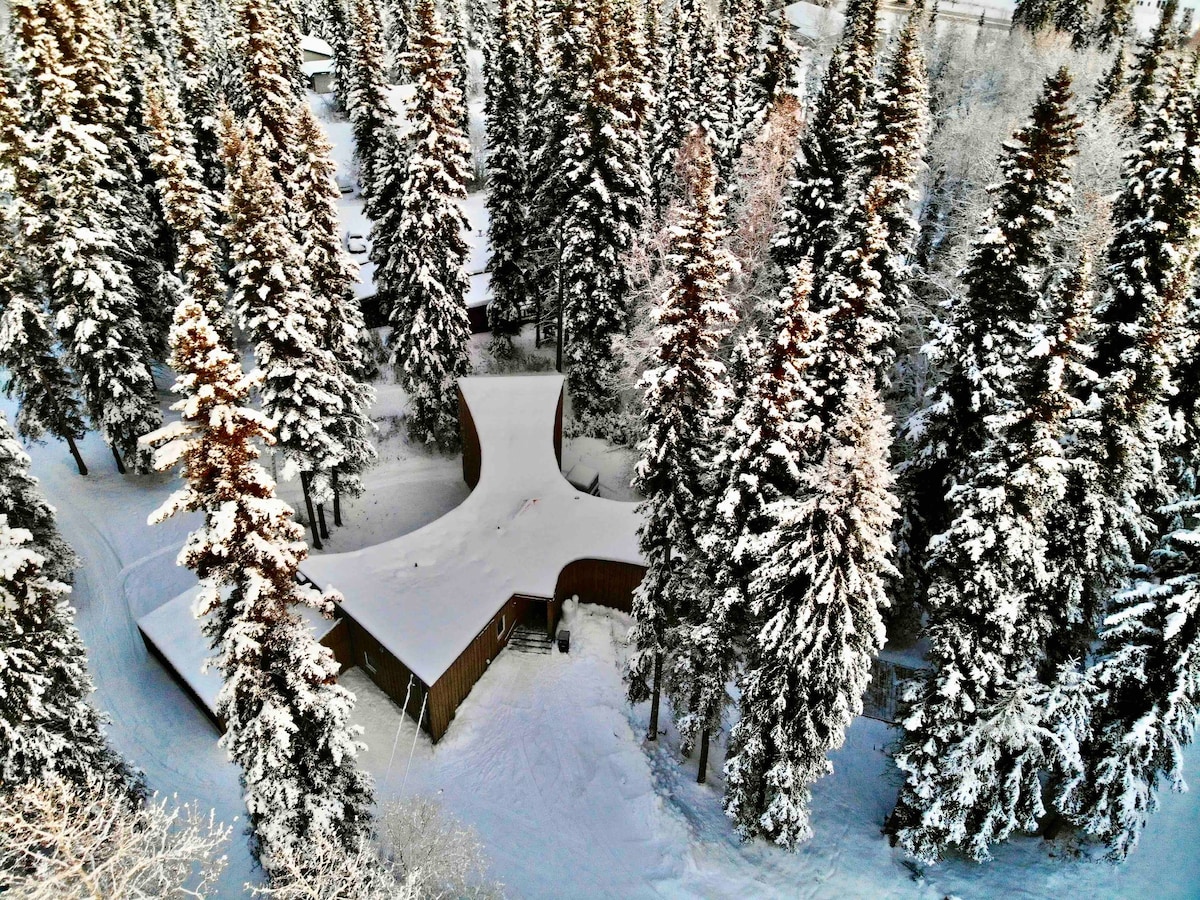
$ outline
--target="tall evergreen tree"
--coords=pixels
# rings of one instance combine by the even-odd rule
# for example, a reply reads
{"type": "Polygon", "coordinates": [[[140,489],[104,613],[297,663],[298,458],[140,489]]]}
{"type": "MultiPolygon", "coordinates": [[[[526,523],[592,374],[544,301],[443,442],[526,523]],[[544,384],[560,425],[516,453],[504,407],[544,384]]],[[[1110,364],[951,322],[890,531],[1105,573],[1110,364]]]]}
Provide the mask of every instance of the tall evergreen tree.
{"type": "Polygon", "coordinates": [[[1118,47],[1110,66],[1097,83],[1093,98],[1093,102],[1097,108],[1101,109],[1111,104],[1124,92],[1126,85],[1126,66],[1127,62],[1125,46],[1123,41],[1118,47]]]}
{"type": "Polygon", "coordinates": [[[529,174],[527,116],[532,104],[532,91],[525,64],[525,28],[529,23],[523,20],[521,4],[515,0],[499,0],[495,33],[498,41],[487,59],[488,201],[491,287],[493,298],[488,309],[489,323],[499,348],[517,332],[523,310],[531,298],[530,280],[533,268],[529,227],[533,197],[529,174]]]}
{"type": "Polygon", "coordinates": [[[1098,46],[1102,51],[1107,51],[1116,43],[1123,42],[1130,28],[1132,17],[1132,0],[1102,0],[1101,6],[1096,25],[1096,38],[1098,46]]]}
{"type": "Polygon", "coordinates": [[[929,119],[929,103],[925,60],[920,43],[923,9],[912,12],[898,40],[876,101],[870,136],[860,164],[864,183],[850,203],[845,225],[830,254],[826,270],[818,274],[819,307],[852,324],[859,333],[856,363],[866,367],[880,387],[886,382],[894,358],[901,312],[909,302],[906,261],[916,237],[917,176],[923,155],[929,119]]]}
{"type": "Polygon", "coordinates": [[[651,195],[656,216],[661,217],[672,201],[676,190],[675,167],[680,146],[697,119],[696,107],[699,99],[690,91],[693,80],[694,55],[688,22],[684,17],[684,4],[680,3],[672,11],[667,25],[663,55],[666,72],[656,114],[656,119],[650,147],[650,167],[651,195]]]}
{"type": "Polygon", "coordinates": [[[824,270],[850,193],[859,180],[858,163],[866,144],[865,123],[875,88],[874,71],[878,0],[854,0],[847,8],[842,36],[827,67],[808,130],[804,136],[773,248],[776,264],[785,272],[810,254],[814,273],[824,270]]]}
{"type": "Polygon", "coordinates": [[[407,80],[407,66],[405,61],[408,50],[408,39],[410,28],[411,11],[409,0],[385,0],[384,11],[384,24],[382,42],[385,49],[386,70],[389,79],[394,83],[401,83],[407,80]]]}
{"type": "Polygon", "coordinates": [[[205,184],[212,191],[220,190],[223,178],[219,152],[219,118],[220,86],[217,80],[216,53],[211,46],[199,20],[199,0],[182,0],[178,4],[179,59],[178,64],[179,97],[180,105],[194,141],[193,150],[205,184]]]}
{"type": "Polygon", "coordinates": [[[327,491],[329,477],[346,452],[330,426],[343,414],[345,385],[336,361],[311,328],[323,326],[307,282],[309,273],[300,251],[287,226],[284,197],[264,153],[262,133],[253,126],[236,126],[228,117],[224,121],[223,153],[228,173],[225,235],[229,244],[234,305],[242,325],[254,341],[256,361],[263,374],[261,393],[263,412],[273,421],[278,443],[285,456],[287,478],[299,473],[316,547],[322,547],[312,500],[320,501],[327,491]]]}
{"type": "MultiPolygon", "coordinates": [[[[43,129],[40,134],[43,189],[54,205],[45,229],[45,277],[52,314],[68,363],[77,375],[88,414],[110,447],[121,472],[127,463],[138,472],[148,463],[136,444],[140,435],[156,428],[162,419],[146,352],[147,344],[136,304],[138,295],[127,264],[129,246],[119,241],[114,204],[133,194],[129,166],[115,174],[110,155],[123,147],[112,130],[113,114],[96,108],[114,102],[105,92],[110,84],[102,65],[85,69],[74,65],[79,48],[70,45],[72,37],[98,32],[97,10],[78,10],[63,4],[55,10],[62,18],[47,17],[29,3],[14,4],[17,39],[37,88],[32,99],[36,122],[43,129]],[[113,174],[124,181],[107,182],[113,174]]],[[[94,51],[101,54],[108,45],[99,40],[94,51]]]]}
{"type": "Polygon", "coordinates": [[[630,698],[636,700],[652,697],[651,740],[657,737],[658,695],[666,645],[672,648],[665,679],[680,732],[686,745],[700,744],[699,782],[706,779],[709,736],[718,729],[726,701],[726,685],[733,673],[733,658],[698,589],[704,562],[695,537],[712,485],[712,459],[724,405],[730,400],[718,346],[736,316],[723,290],[731,272],[732,259],[723,246],[724,201],[716,192],[717,171],[705,130],[697,129],[683,149],[690,200],[670,229],[671,250],[667,260],[675,276],[662,304],[656,311],[656,359],[641,381],[646,391],[643,418],[646,430],[634,481],[644,498],[640,545],[650,565],[636,596],[631,641],[637,648],[630,665],[630,698]],[[664,633],[673,619],[679,620],[673,637],[664,633]]]}
{"type": "Polygon", "coordinates": [[[989,857],[989,846],[1019,831],[1033,831],[1044,813],[1042,777],[1054,764],[1053,722],[1041,676],[1055,674],[1047,664],[1047,645],[1064,616],[1044,600],[1059,579],[1049,547],[1068,489],[1067,463],[1061,444],[1071,416],[1079,411],[1067,369],[1078,362],[1076,341],[1091,308],[1086,259],[1046,312],[1055,318],[1018,361],[1010,377],[1018,389],[1005,411],[988,419],[981,449],[971,456],[949,498],[955,517],[949,529],[931,542],[929,569],[933,579],[928,595],[931,670],[904,722],[907,737],[897,762],[907,778],[894,819],[901,847],[919,858],[934,862],[954,846],[978,860],[989,857]]]}
{"type": "MultiPolygon", "coordinates": [[[[965,291],[949,310],[949,319],[929,348],[933,361],[948,363],[943,378],[931,393],[930,402],[910,419],[907,430],[915,452],[901,469],[911,530],[906,551],[916,562],[904,568],[920,580],[927,540],[947,529],[951,520],[946,495],[957,481],[957,464],[982,449],[987,419],[1003,410],[1013,391],[1008,375],[1032,343],[1029,331],[1038,311],[1043,270],[1048,260],[1055,226],[1070,210],[1069,166],[1074,155],[1079,122],[1072,110],[1071,78],[1064,68],[1046,78],[1028,124],[1017,131],[1000,153],[1001,182],[992,189],[994,199],[986,222],[979,229],[962,276],[965,291]]],[[[919,597],[923,589],[920,584],[905,585],[905,591],[919,597]]]]}
{"type": "Polygon", "coordinates": [[[380,160],[385,129],[390,128],[394,116],[388,98],[377,8],[373,0],[354,0],[351,37],[348,48],[350,53],[349,80],[346,101],[355,139],[355,152],[359,167],[361,185],[369,207],[373,210],[378,187],[380,160]]]}
{"type": "Polygon", "coordinates": [[[175,232],[179,247],[178,270],[184,286],[195,300],[203,305],[210,322],[226,340],[232,337],[232,327],[226,310],[227,290],[221,274],[222,256],[219,240],[216,199],[203,181],[203,172],[194,151],[195,145],[182,118],[179,102],[167,80],[162,77],[146,91],[146,121],[149,129],[151,164],[159,177],[158,188],[165,217],[175,232]]]}
{"type": "Polygon", "coordinates": [[[748,128],[747,138],[752,137],[764,124],[771,108],[786,94],[796,96],[799,92],[800,51],[791,34],[791,27],[785,12],[781,9],[779,21],[772,27],[766,29],[767,34],[766,43],[758,57],[758,62],[753,70],[745,101],[748,105],[742,116],[743,127],[748,128]]]}
{"type": "Polygon", "coordinates": [[[150,516],[155,523],[185,511],[203,514],[203,525],[191,533],[180,558],[202,580],[198,606],[224,683],[217,697],[217,711],[227,726],[221,742],[239,768],[256,854],[270,874],[280,854],[322,844],[356,853],[370,830],[371,781],[357,766],[359,730],[349,722],[354,697],[335,683],[339,667],[330,650],[320,645],[294,607],[305,605],[331,616],[335,592],[322,593],[297,581],[298,567],[308,552],[290,508],[275,496],[274,483],[258,462],[258,442],[274,443],[273,422],[244,405],[257,380],[244,374],[235,356],[223,347],[199,303],[186,298],[180,305],[172,335],[172,365],[180,374],[176,389],[183,397],[175,406],[183,420],[150,437],[150,442],[163,443],[155,462],[163,470],[182,464],[186,487],[150,516]]]}
{"type": "MultiPolygon", "coordinates": [[[[536,296],[548,297],[560,315],[564,312],[561,301],[564,284],[560,273],[563,249],[563,221],[573,188],[567,177],[573,165],[569,155],[572,125],[583,106],[585,85],[589,62],[585,25],[580,4],[571,0],[546,0],[546,29],[543,61],[532,56],[530,66],[537,66],[535,91],[536,106],[529,120],[530,182],[534,186],[535,198],[530,224],[532,252],[536,266],[532,289],[536,296]]],[[[564,336],[559,335],[560,355],[564,336]]]]}
{"type": "Polygon", "coordinates": [[[329,471],[320,476],[329,480],[334,502],[334,525],[342,525],[340,496],[360,496],[364,490],[360,476],[378,456],[369,438],[375,429],[370,414],[376,393],[365,381],[376,369],[373,348],[355,292],[355,267],[342,245],[338,208],[339,193],[335,180],[336,166],[332,158],[332,147],[311,110],[306,106],[301,109],[297,130],[301,162],[294,176],[300,191],[300,230],[304,238],[299,250],[307,265],[312,303],[309,321],[318,345],[331,354],[336,370],[341,407],[325,427],[342,450],[329,471]]]}
{"type": "MultiPolygon", "coordinates": [[[[871,659],[883,643],[884,578],[890,573],[891,529],[896,505],[888,462],[889,422],[874,386],[851,370],[840,381],[839,408],[798,471],[799,492],[772,505],[772,525],[762,538],[758,567],[749,583],[755,626],[747,643],[745,667],[739,682],[741,717],[733,731],[727,764],[726,810],[744,837],[762,836],[790,849],[810,836],[809,809],[812,784],[833,769],[828,754],[842,745],[846,728],[862,708],[862,695],[869,680],[871,659]]],[[[841,356],[831,335],[815,344],[815,371],[831,367],[826,355],[841,356]]]]}
{"type": "Polygon", "coordinates": [[[383,175],[378,208],[388,211],[376,224],[373,253],[377,263],[376,280],[383,309],[389,310],[391,355],[398,377],[410,397],[409,426],[415,439],[451,447],[458,439],[457,380],[467,372],[468,325],[465,300],[468,287],[465,265],[467,250],[462,234],[467,225],[460,204],[465,195],[467,142],[461,130],[463,100],[456,88],[449,43],[432,0],[418,0],[412,20],[410,64],[417,91],[409,114],[410,130],[406,160],[398,143],[391,145],[388,170],[383,175]]]}
{"type": "Polygon", "coordinates": [[[85,649],[66,598],[71,590],[62,580],[68,578],[76,560],[54,524],[54,515],[29,472],[29,458],[20,448],[6,419],[0,418],[0,662],[0,787],[10,790],[26,781],[56,775],[80,785],[95,777],[111,779],[136,793],[140,789],[138,780],[108,744],[103,731],[104,719],[87,700],[93,688],[87,669],[85,649]]]}
{"type": "Polygon", "coordinates": [[[66,442],[82,476],[88,472],[76,444],[86,431],[74,380],[60,352],[45,304],[41,272],[46,262],[40,257],[47,220],[40,212],[42,202],[38,144],[25,123],[29,112],[22,102],[23,93],[16,78],[7,72],[0,87],[0,195],[9,198],[0,210],[0,326],[0,363],[8,370],[7,395],[17,397],[16,433],[29,440],[39,440],[47,433],[66,442]]]}
{"type": "Polygon", "coordinates": [[[568,201],[563,214],[562,284],[565,356],[570,360],[568,378],[576,417],[603,416],[613,411],[617,401],[611,338],[625,327],[630,283],[623,258],[640,223],[648,187],[635,125],[629,110],[629,96],[620,77],[611,0],[602,0],[593,20],[588,42],[590,55],[589,76],[583,106],[570,116],[565,183],[568,201]]]}
{"type": "Polygon", "coordinates": [[[1164,0],[1159,21],[1147,40],[1141,43],[1135,55],[1130,76],[1130,127],[1135,131],[1139,130],[1157,105],[1159,94],[1159,68],[1166,61],[1176,41],[1175,16],[1178,10],[1178,0],[1164,0]]]}

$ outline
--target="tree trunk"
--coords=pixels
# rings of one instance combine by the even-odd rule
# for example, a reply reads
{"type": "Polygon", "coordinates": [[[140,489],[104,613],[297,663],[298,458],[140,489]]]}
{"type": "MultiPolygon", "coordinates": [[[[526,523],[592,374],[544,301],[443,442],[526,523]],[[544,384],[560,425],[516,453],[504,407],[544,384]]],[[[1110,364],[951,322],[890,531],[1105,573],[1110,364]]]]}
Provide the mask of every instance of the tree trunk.
{"type": "Polygon", "coordinates": [[[309,489],[309,474],[302,472],[300,476],[303,496],[310,527],[312,532],[313,542],[314,549],[323,549],[309,489]]]}
{"type": "Polygon", "coordinates": [[[327,540],[329,538],[329,534],[326,522],[323,503],[317,503],[316,509],[320,533],[322,538],[327,540]]]}
{"type": "Polygon", "coordinates": [[[121,458],[121,457],[116,448],[110,445],[110,449],[116,464],[118,473],[123,475],[126,474],[126,469],[121,458]]]}
{"type": "Polygon", "coordinates": [[[697,783],[702,784],[706,783],[708,762],[710,737],[708,729],[706,728],[701,731],[699,742],[699,750],[700,748],[697,778],[697,783]]]}
{"type": "Polygon", "coordinates": [[[558,299],[557,322],[556,351],[556,371],[562,374],[563,368],[564,329],[564,296],[562,272],[562,234],[560,225],[558,240],[557,267],[557,284],[558,299]]]}
{"type": "Polygon", "coordinates": [[[332,475],[333,505],[333,519],[335,527],[341,527],[343,524],[341,515],[340,500],[340,493],[338,475],[338,471],[334,469],[332,475]]]}
{"type": "Polygon", "coordinates": [[[658,734],[658,725],[660,701],[660,686],[663,663],[662,653],[658,652],[655,656],[653,672],[653,681],[651,699],[650,717],[647,736],[647,740],[656,742],[658,734]]]}
{"type": "Polygon", "coordinates": [[[80,453],[73,437],[68,434],[65,437],[69,450],[76,463],[81,476],[88,476],[88,469],[80,453]]]}

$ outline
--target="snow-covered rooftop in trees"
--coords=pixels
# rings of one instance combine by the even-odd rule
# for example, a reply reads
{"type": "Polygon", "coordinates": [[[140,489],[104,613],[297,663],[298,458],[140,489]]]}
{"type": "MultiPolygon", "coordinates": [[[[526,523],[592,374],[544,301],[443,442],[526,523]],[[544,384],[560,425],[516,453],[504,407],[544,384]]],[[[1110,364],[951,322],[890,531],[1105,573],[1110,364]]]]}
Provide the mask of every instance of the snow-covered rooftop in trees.
{"type": "Polygon", "coordinates": [[[334,52],[330,44],[321,38],[311,35],[301,35],[301,50],[306,52],[323,56],[328,59],[334,57],[334,52]]]}
{"type": "Polygon", "coordinates": [[[354,552],[313,557],[302,568],[320,587],[333,586],[344,595],[343,609],[429,686],[437,681],[513,593],[552,598],[560,571],[573,560],[590,558],[642,564],[636,534],[639,522],[635,504],[598,498],[575,490],[562,475],[553,448],[553,429],[564,378],[556,374],[465,378],[459,383],[480,440],[481,466],[479,483],[460,506],[423,528],[402,537],[354,552]]]}
{"type": "MultiPolygon", "coordinates": [[[[214,669],[205,670],[205,662],[211,655],[206,638],[201,631],[202,621],[195,616],[194,609],[201,588],[197,585],[137,620],[138,628],[167,660],[187,685],[212,713],[216,715],[216,699],[222,684],[222,676],[214,669]]],[[[307,607],[299,607],[297,611],[309,625],[318,641],[323,638],[335,627],[336,621],[324,619],[317,611],[307,607]]]]}

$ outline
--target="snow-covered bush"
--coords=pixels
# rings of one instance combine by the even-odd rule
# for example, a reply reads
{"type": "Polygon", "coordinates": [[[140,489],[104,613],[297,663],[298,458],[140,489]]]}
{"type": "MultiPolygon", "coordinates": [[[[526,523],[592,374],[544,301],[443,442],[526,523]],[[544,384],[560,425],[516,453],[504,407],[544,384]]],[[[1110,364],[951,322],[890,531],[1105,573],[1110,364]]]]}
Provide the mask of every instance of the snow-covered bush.
{"type": "Polygon", "coordinates": [[[275,860],[272,885],[250,889],[254,896],[285,900],[410,900],[483,900],[500,896],[500,887],[486,879],[487,862],[477,832],[446,814],[437,800],[425,797],[411,797],[391,804],[381,818],[379,835],[374,843],[363,842],[356,853],[348,854],[342,848],[323,842],[290,849],[275,860]]]}
{"type": "Polygon", "coordinates": [[[203,897],[223,871],[227,859],[221,854],[232,829],[214,820],[213,814],[190,804],[179,805],[158,796],[131,808],[128,793],[114,784],[93,780],[80,787],[58,778],[26,783],[10,793],[0,793],[0,895],[28,900],[64,900],[68,898],[105,898],[109,900],[179,896],[203,897]]]}

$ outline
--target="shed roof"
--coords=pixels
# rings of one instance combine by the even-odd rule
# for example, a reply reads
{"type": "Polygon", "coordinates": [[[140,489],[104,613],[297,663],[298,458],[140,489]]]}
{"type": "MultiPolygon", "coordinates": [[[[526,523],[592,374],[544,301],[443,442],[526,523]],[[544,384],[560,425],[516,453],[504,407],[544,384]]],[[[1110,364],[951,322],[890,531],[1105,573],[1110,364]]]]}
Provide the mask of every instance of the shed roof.
{"type": "Polygon", "coordinates": [[[560,571],[573,560],[589,558],[644,564],[637,542],[639,519],[635,504],[595,498],[573,488],[562,475],[552,446],[556,412],[564,381],[560,374],[464,378],[459,383],[478,435],[482,462],[479,483],[461,505],[429,525],[400,538],[350,553],[314,556],[304,563],[303,571],[321,586],[333,585],[344,595],[343,609],[429,686],[436,682],[513,593],[552,597],[560,571]]]}

